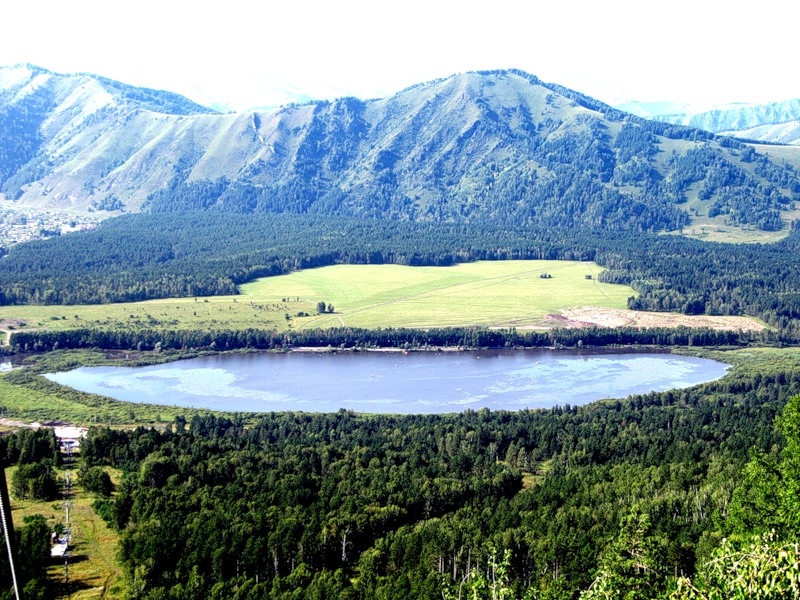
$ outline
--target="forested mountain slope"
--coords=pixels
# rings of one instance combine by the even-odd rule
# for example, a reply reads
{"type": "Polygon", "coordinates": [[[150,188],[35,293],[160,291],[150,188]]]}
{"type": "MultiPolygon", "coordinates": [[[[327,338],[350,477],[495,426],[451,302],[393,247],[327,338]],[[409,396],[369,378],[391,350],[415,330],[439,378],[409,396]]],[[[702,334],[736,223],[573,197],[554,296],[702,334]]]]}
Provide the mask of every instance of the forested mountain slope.
{"type": "Polygon", "coordinates": [[[173,95],[133,88],[91,76],[62,76],[28,66],[0,69],[0,192],[21,204],[80,210],[169,212],[202,209],[247,213],[262,212],[317,213],[428,221],[479,221],[490,218],[515,224],[641,230],[675,230],[690,223],[695,214],[772,231],[784,227],[781,212],[800,196],[800,180],[794,167],[776,163],[738,142],[688,128],[649,121],[618,111],[590,98],[519,71],[468,73],[413,86],[389,98],[367,101],[349,98],[259,112],[219,115],[173,95]]]}

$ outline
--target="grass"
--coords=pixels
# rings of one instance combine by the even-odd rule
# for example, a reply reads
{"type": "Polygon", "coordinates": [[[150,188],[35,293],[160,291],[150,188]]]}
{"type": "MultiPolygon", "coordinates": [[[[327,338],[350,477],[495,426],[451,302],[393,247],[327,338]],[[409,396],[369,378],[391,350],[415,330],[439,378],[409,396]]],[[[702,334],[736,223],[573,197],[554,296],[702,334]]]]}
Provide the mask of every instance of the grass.
{"type": "Polygon", "coordinates": [[[681,352],[696,355],[727,363],[732,365],[731,374],[744,376],[767,375],[783,372],[788,372],[800,370],[800,347],[775,348],[767,347],[753,347],[729,351],[705,349],[695,350],[685,349],[681,352]]]}
{"type": "Polygon", "coordinates": [[[631,287],[600,283],[596,278],[602,269],[593,263],[562,261],[495,261],[469,263],[448,267],[410,267],[395,265],[342,265],[296,272],[288,275],[262,279],[241,286],[241,295],[200,298],[167,299],[132,303],[80,306],[0,306],[0,327],[13,330],[26,329],[64,330],[77,328],[148,329],[236,329],[253,328],[278,330],[345,326],[366,327],[518,326],[534,324],[545,315],[568,307],[584,305],[624,308],[628,297],[636,295],[631,287]],[[317,315],[317,304],[320,300],[334,305],[335,314],[317,315]],[[540,279],[542,273],[551,273],[552,279],[540,279]]]}
{"type": "Polygon", "coordinates": [[[572,306],[587,305],[626,308],[628,297],[636,294],[630,287],[599,283],[596,278],[601,269],[593,263],[562,261],[498,261],[468,263],[447,267],[407,267],[395,265],[340,265],[261,280],[242,286],[243,295],[270,300],[285,298],[306,298],[333,304],[336,313],[292,319],[296,328],[349,326],[369,328],[384,327],[414,327],[473,326],[508,327],[534,324],[548,314],[572,306]],[[540,278],[545,273],[552,275],[549,279],[540,278]]]}
{"type": "MultiPolygon", "coordinates": [[[[93,496],[87,493],[78,485],[73,485],[72,490],[69,526],[73,537],[71,548],[72,558],[69,565],[70,586],[69,591],[64,584],[65,569],[63,561],[55,559],[48,570],[48,577],[56,586],[58,597],[72,600],[121,599],[125,596],[126,587],[123,575],[116,563],[116,555],[118,548],[118,536],[92,509],[93,496]]],[[[21,527],[25,516],[37,514],[44,515],[51,530],[58,523],[65,524],[65,511],[61,500],[48,502],[25,500],[12,500],[12,517],[16,527],[21,527]]],[[[72,481],[77,481],[76,473],[67,467],[72,481]]],[[[113,479],[119,480],[119,472],[109,469],[113,479]]],[[[9,482],[15,467],[7,469],[6,475],[9,482]]]]}
{"type": "Polygon", "coordinates": [[[172,422],[178,414],[190,419],[196,414],[206,414],[210,411],[163,405],[156,405],[125,402],[97,395],[82,392],[51,382],[38,373],[61,371],[84,366],[115,364],[121,366],[119,361],[110,361],[103,352],[83,350],[52,352],[32,357],[26,369],[16,370],[0,375],[0,411],[4,417],[30,422],[63,421],[79,425],[104,424],[137,424],[154,425],[172,422]]]}
{"type": "MultiPolygon", "coordinates": [[[[787,237],[791,230],[790,224],[794,220],[800,218],[800,210],[780,212],[785,225],[781,231],[767,231],[759,230],[751,226],[733,226],[725,224],[725,216],[710,218],[706,216],[692,217],[692,223],[683,229],[682,234],[683,236],[711,242],[739,243],[775,243],[787,237]]],[[[697,214],[706,215],[711,201],[703,201],[696,199],[688,204],[694,206],[697,214]]]]}

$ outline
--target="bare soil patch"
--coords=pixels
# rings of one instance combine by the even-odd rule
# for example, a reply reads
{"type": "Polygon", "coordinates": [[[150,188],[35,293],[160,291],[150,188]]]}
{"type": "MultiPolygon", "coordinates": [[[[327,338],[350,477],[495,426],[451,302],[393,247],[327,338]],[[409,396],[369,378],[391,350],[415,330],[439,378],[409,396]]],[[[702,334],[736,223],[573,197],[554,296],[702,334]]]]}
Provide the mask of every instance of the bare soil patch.
{"type": "Polygon", "coordinates": [[[656,328],[675,327],[708,328],[718,330],[747,331],[762,331],[767,327],[755,318],[737,316],[686,315],[677,313],[651,312],[588,306],[561,309],[558,313],[549,314],[541,322],[529,328],[575,328],[596,326],[609,328],[618,327],[656,328]]]}

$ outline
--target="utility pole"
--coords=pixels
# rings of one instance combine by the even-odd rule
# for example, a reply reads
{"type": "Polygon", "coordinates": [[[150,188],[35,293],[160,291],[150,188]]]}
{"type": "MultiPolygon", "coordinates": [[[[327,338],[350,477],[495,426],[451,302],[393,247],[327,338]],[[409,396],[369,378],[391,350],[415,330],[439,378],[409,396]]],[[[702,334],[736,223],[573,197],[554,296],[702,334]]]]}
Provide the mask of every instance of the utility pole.
{"type": "Polygon", "coordinates": [[[0,518],[8,552],[10,568],[16,600],[22,600],[22,596],[17,578],[17,562],[16,539],[12,519],[12,515],[10,505],[10,499],[6,480],[5,471],[1,463],[0,466],[0,518]]]}

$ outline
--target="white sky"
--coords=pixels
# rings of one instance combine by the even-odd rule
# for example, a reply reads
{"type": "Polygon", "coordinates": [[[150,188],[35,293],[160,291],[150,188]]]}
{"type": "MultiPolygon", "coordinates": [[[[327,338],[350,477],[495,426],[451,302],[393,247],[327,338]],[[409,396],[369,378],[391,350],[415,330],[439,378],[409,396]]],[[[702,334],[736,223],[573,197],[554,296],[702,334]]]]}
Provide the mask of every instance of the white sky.
{"type": "Polygon", "coordinates": [[[800,5],[791,0],[761,0],[757,3],[710,0],[676,0],[652,2],[645,0],[493,0],[484,2],[421,0],[390,2],[353,0],[261,1],[227,0],[223,2],[170,0],[9,0],[0,10],[0,65],[28,62],[59,72],[91,72],[132,84],[179,92],[203,103],[219,102],[241,109],[287,101],[286,91],[323,99],[349,95],[365,98],[386,96],[412,84],[465,71],[515,67],[614,104],[626,100],[683,102],[700,106],[733,102],[762,102],[800,98],[800,81],[796,68],[800,5]]]}

